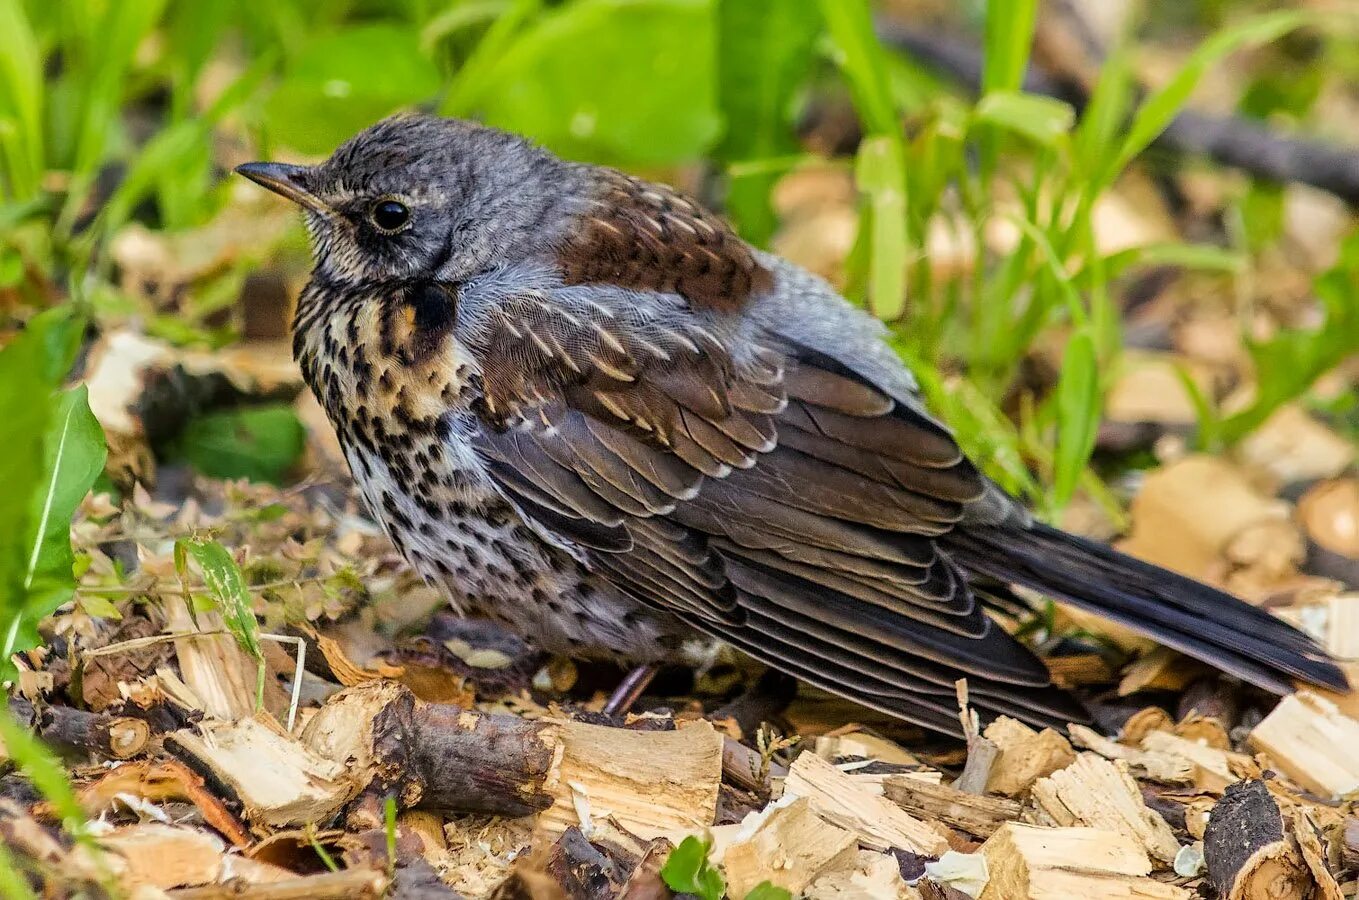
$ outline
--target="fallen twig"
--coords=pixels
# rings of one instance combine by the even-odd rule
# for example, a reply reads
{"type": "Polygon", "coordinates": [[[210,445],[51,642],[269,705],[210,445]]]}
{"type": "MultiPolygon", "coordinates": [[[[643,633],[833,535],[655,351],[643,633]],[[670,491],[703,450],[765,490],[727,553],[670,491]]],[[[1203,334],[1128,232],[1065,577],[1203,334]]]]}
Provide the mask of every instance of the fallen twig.
{"type": "MultiPolygon", "coordinates": [[[[1237,117],[1217,116],[1186,110],[1178,114],[1153,145],[1178,153],[1204,155],[1222,164],[1244,170],[1257,177],[1283,182],[1304,183],[1333,194],[1350,203],[1359,203],[1359,150],[1278,134],[1261,123],[1237,117]]],[[[968,39],[903,26],[897,23],[879,23],[877,30],[884,43],[907,53],[926,66],[941,71],[975,91],[981,86],[982,54],[980,47],[968,39]]],[[[1024,79],[1024,90],[1065,100],[1081,110],[1089,99],[1087,87],[1067,79],[1059,79],[1031,65],[1024,79]]]]}

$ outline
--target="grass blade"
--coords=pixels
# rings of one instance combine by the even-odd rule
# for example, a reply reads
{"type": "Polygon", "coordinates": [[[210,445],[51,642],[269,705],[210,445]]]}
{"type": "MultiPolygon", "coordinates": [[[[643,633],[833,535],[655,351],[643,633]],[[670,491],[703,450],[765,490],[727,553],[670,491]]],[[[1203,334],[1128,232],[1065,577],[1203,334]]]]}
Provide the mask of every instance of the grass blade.
{"type": "Polygon", "coordinates": [[[868,296],[870,310],[884,321],[893,321],[901,316],[905,308],[907,235],[904,160],[900,141],[886,136],[865,139],[860,148],[856,163],[856,182],[868,199],[865,214],[861,219],[861,227],[868,226],[870,250],[868,274],[868,296]]]}
{"type": "Polygon", "coordinates": [[[1186,62],[1164,87],[1149,96],[1136,112],[1109,172],[1111,177],[1121,171],[1171,124],[1173,119],[1185,105],[1207,70],[1230,53],[1248,44],[1268,43],[1312,20],[1316,17],[1295,11],[1283,11],[1252,18],[1215,33],[1194,51],[1186,62]]]}

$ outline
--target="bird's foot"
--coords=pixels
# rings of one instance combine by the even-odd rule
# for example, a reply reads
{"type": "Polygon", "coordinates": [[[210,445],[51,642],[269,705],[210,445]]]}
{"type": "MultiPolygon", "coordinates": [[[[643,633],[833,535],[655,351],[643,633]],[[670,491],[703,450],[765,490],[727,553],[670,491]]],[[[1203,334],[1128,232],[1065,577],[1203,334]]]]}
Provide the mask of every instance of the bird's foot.
{"type": "Polygon", "coordinates": [[[653,680],[658,671],[658,667],[653,665],[642,665],[631,670],[617,686],[603,708],[604,715],[617,716],[625,714],[639,698],[653,680]]]}

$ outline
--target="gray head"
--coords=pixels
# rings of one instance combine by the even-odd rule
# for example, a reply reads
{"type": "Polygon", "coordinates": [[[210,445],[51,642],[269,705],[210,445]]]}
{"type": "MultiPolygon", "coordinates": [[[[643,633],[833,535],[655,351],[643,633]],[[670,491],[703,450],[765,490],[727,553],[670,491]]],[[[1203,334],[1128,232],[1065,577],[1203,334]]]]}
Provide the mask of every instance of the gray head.
{"type": "Polygon", "coordinates": [[[318,166],[300,166],[278,163],[247,163],[235,171],[303,206],[311,234],[318,278],[342,284],[429,279],[455,281],[499,262],[532,252],[549,239],[555,212],[572,207],[573,167],[517,136],[465,121],[410,115],[385,119],[354,137],[318,166]]]}

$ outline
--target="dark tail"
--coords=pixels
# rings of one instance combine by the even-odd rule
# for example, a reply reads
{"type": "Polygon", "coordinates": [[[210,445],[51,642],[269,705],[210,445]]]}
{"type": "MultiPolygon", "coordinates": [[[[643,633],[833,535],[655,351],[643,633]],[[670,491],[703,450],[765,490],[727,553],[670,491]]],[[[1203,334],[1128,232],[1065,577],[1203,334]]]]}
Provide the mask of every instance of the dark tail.
{"type": "Polygon", "coordinates": [[[1269,691],[1281,694],[1292,692],[1294,678],[1340,690],[1348,688],[1345,675],[1311,639],[1278,618],[1231,595],[1181,575],[1128,556],[1104,545],[1038,523],[1024,530],[1011,527],[960,528],[946,538],[951,557],[967,570],[1005,582],[1021,585],[1138,630],[1161,643],[1269,691]]]}

